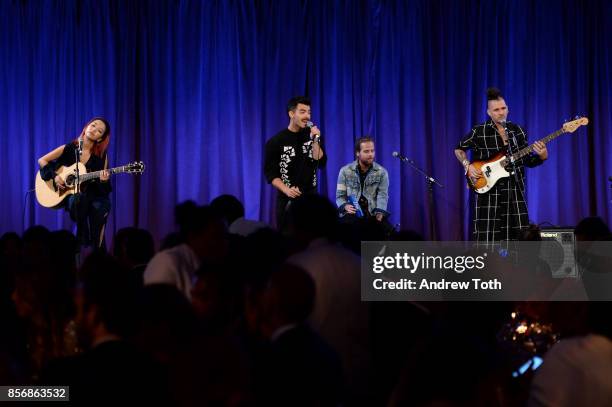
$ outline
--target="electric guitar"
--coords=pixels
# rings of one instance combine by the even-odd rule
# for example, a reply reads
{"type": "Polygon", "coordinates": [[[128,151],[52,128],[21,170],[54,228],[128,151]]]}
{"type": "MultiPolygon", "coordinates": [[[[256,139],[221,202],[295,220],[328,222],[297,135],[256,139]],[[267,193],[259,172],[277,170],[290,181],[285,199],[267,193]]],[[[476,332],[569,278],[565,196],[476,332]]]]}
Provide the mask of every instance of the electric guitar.
{"type": "MultiPolygon", "coordinates": [[[[53,179],[46,181],[43,180],[38,170],[35,181],[35,193],[38,203],[44,207],[56,209],[60,207],[65,198],[76,192],[76,186],[77,182],[76,171],[77,163],[79,170],[79,184],[90,180],[99,178],[104,170],[87,173],[86,166],[79,162],[69,166],[61,166],[55,171],[56,175],[63,179],[66,185],[65,189],[61,190],[55,186],[53,179]]],[[[126,173],[139,174],[144,172],[145,167],[142,162],[133,162],[126,165],[105,170],[111,174],[126,173]]]]}
{"type": "MultiPolygon", "coordinates": [[[[476,192],[480,194],[486,193],[496,184],[499,179],[507,177],[511,174],[511,166],[513,162],[533,152],[534,143],[511,155],[501,152],[485,161],[475,161],[471,164],[477,169],[482,171],[483,176],[477,178],[466,175],[468,186],[476,192]]],[[[588,124],[588,118],[582,117],[570,122],[565,123],[562,128],[538,141],[546,143],[565,133],[573,133],[579,127],[588,124]]]]}

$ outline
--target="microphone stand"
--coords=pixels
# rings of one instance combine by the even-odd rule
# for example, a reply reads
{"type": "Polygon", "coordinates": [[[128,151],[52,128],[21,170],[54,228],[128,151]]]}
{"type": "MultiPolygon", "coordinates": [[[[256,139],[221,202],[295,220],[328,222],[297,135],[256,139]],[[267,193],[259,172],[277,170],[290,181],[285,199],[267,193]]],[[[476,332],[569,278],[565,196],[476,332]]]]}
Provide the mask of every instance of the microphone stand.
{"type": "Polygon", "coordinates": [[[81,265],[81,241],[79,236],[79,232],[84,233],[84,231],[80,231],[80,220],[79,216],[80,196],[80,173],[79,168],[80,160],[82,152],[83,141],[80,137],[77,148],[75,150],[75,176],[76,176],[74,185],[75,189],[74,200],[74,211],[76,220],[77,236],[76,252],[75,256],[76,260],[76,265],[79,266],[81,265]]]}
{"type": "Polygon", "coordinates": [[[445,187],[441,183],[415,164],[414,160],[407,157],[402,156],[398,154],[396,158],[399,158],[401,162],[405,162],[409,164],[415,171],[424,176],[428,186],[428,197],[429,219],[429,226],[430,237],[432,241],[437,241],[436,224],[436,218],[434,210],[434,202],[433,187],[435,183],[438,187],[443,188],[445,187]]]}
{"type": "Polygon", "coordinates": [[[75,176],[76,174],[75,183],[75,194],[78,194],[80,191],[79,167],[80,160],[82,152],[82,147],[83,141],[79,139],[79,143],[77,148],[75,151],[75,161],[77,165],[75,167],[75,176]]]}

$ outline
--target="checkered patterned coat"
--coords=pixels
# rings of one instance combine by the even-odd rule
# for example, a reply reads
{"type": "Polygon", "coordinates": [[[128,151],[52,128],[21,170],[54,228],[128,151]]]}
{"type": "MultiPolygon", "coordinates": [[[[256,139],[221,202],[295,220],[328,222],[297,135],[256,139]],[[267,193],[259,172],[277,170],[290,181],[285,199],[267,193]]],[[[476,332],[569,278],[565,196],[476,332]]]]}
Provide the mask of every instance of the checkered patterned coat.
{"type": "MultiPolygon", "coordinates": [[[[525,193],[524,167],[536,167],[544,162],[535,154],[530,154],[515,162],[515,172],[508,177],[500,179],[492,189],[483,194],[476,194],[474,220],[473,239],[479,243],[492,244],[506,240],[517,240],[521,229],[528,227],[529,223],[525,193]]],[[[470,131],[459,143],[457,148],[465,151],[470,150],[472,154],[472,161],[481,160],[486,160],[502,151],[514,153],[523,148],[528,146],[527,135],[521,127],[511,122],[507,122],[508,134],[508,145],[504,145],[503,139],[492,120],[473,127],[470,131]]]]}

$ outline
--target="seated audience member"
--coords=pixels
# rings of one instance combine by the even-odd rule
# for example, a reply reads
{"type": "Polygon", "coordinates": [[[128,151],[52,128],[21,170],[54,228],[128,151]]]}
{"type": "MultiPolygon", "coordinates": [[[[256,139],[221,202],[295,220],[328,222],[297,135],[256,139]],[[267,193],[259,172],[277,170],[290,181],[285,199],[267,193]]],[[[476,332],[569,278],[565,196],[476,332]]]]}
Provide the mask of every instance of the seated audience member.
{"type": "Polygon", "coordinates": [[[612,325],[609,320],[612,309],[609,302],[589,302],[589,333],[564,339],[555,344],[547,353],[541,366],[537,371],[532,382],[528,406],[553,406],[557,407],[574,406],[610,406],[612,402],[612,339],[612,325]]]}
{"type": "Polygon", "coordinates": [[[8,232],[3,234],[0,238],[0,258],[7,259],[11,259],[20,256],[23,248],[23,243],[21,237],[17,233],[13,232],[8,232]]]}
{"type": "Polygon", "coordinates": [[[251,220],[245,218],[245,210],[243,204],[235,197],[231,195],[221,195],[210,202],[210,206],[220,214],[226,222],[229,233],[243,236],[247,236],[260,229],[268,227],[268,225],[263,222],[251,220]]]}
{"type": "Polygon", "coordinates": [[[288,212],[288,232],[306,249],[289,257],[287,262],[305,270],[315,281],[317,295],[310,321],[313,328],[339,353],[345,374],[346,390],[346,401],[348,405],[371,404],[372,391],[371,368],[371,355],[369,325],[369,304],[361,301],[360,257],[334,241],[337,235],[338,219],[336,209],[328,199],[319,195],[307,195],[294,201],[288,212]]]}
{"type": "Polygon", "coordinates": [[[13,264],[14,287],[11,296],[15,310],[22,323],[28,350],[28,375],[31,380],[36,380],[42,368],[51,360],[55,358],[72,355],[79,351],[77,343],[74,322],[74,304],[72,296],[75,286],[75,261],[76,239],[69,231],[60,231],[50,232],[44,228],[36,226],[24,232],[24,247],[28,254],[13,264]]]}
{"type": "Polygon", "coordinates": [[[160,251],[168,249],[177,246],[182,243],[184,243],[184,233],[181,232],[184,227],[188,224],[192,215],[197,207],[197,205],[193,200],[189,200],[177,204],[174,209],[174,218],[175,224],[178,228],[178,231],[171,232],[164,237],[160,245],[160,251]]]}
{"type": "Polygon", "coordinates": [[[76,310],[76,321],[80,342],[85,351],[77,356],[61,359],[51,363],[41,377],[40,384],[70,386],[70,401],[80,405],[113,405],[119,399],[128,404],[141,405],[165,404],[169,402],[166,383],[160,367],[151,358],[124,339],[125,333],[131,324],[131,301],[133,297],[125,272],[113,258],[103,253],[98,252],[91,255],[85,260],[82,270],[82,280],[75,296],[76,310]]]}
{"type": "Polygon", "coordinates": [[[612,234],[607,224],[599,217],[588,217],[581,220],[576,226],[574,231],[577,241],[597,241],[612,240],[612,234]]]}
{"type": "Polygon", "coordinates": [[[224,223],[209,206],[191,208],[191,214],[181,226],[181,232],[184,237],[184,242],[172,248],[160,251],[151,259],[144,272],[144,285],[159,283],[174,285],[190,300],[192,285],[197,270],[203,265],[214,265],[222,263],[226,256],[228,247],[224,223]]]}
{"type": "Polygon", "coordinates": [[[236,327],[242,309],[240,300],[242,295],[242,286],[236,271],[226,267],[209,268],[205,267],[198,271],[196,280],[192,289],[191,304],[197,318],[203,331],[210,333],[222,333],[231,334],[236,327]]]}
{"type": "Polygon", "coordinates": [[[143,229],[132,227],[119,229],[114,239],[113,254],[119,262],[129,273],[129,277],[137,288],[143,286],[143,277],[144,271],[148,263],[155,254],[154,242],[151,233],[143,229]]]}
{"type": "Polygon", "coordinates": [[[296,266],[284,265],[280,270],[273,273],[261,294],[259,304],[259,334],[269,342],[260,361],[259,372],[256,376],[257,381],[258,401],[261,405],[272,406],[340,406],[342,387],[342,370],[340,360],[335,352],[306,322],[313,309],[316,291],[314,282],[308,273],[296,266]]]}

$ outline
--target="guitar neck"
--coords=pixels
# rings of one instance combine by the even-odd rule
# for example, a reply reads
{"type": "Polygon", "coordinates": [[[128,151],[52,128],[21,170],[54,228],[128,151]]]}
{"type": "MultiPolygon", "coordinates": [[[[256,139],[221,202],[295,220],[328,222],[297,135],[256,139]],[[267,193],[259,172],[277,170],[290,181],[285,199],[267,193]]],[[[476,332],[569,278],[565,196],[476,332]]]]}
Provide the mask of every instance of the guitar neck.
{"type": "MultiPolygon", "coordinates": [[[[80,175],[79,176],[79,182],[84,182],[92,179],[96,179],[99,178],[104,170],[99,170],[101,171],[96,171],[80,175]]],[[[115,174],[125,172],[125,166],[122,166],[113,168],[105,170],[107,171],[111,174],[115,174]]]]}
{"type": "MultiPolygon", "coordinates": [[[[522,149],[516,153],[512,155],[512,160],[517,160],[533,152],[534,147],[535,143],[522,149]]],[[[562,129],[560,129],[552,133],[541,139],[537,140],[545,144],[552,140],[556,138],[566,132],[562,129]]]]}

